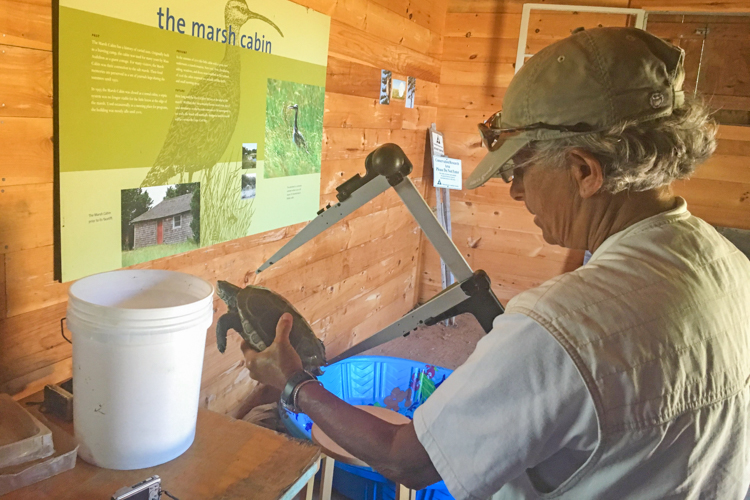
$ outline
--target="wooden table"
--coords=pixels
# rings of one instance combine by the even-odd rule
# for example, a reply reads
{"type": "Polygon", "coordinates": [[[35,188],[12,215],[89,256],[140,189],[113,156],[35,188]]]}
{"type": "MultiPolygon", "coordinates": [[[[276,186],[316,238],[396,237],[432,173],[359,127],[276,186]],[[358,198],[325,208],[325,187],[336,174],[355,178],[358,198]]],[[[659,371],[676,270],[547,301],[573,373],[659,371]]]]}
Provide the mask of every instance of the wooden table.
{"type": "MultiPolygon", "coordinates": [[[[182,500],[279,500],[291,500],[305,487],[318,469],[320,451],[318,447],[283,435],[241,420],[237,420],[205,409],[199,409],[195,442],[183,455],[167,463],[154,467],[132,471],[119,471],[100,468],[89,464],[79,458],[73,469],[5,495],[1,500],[85,500],[89,499],[106,500],[119,488],[133,485],[153,475],[159,475],[162,480],[162,487],[182,500]]],[[[72,433],[72,424],[41,415],[35,405],[26,407],[55,433],[65,432],[72,433]]],[[[22,401],[41,401],[43,396],[39,393],[22,401]]]]}

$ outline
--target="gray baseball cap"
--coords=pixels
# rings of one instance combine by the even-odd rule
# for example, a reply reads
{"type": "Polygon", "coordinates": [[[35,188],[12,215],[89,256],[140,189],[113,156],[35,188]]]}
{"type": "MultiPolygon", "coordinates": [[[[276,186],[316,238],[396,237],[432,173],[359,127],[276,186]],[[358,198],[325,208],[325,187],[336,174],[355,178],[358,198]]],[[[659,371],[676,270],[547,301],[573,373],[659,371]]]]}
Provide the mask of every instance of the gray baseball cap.
{"type": "Polygon", "coordinates": [[[502,111],[494,114],[479,127],[485,147],[490,151],[471,174],[466,184],[469,189],[479,187],[493,177],[502,176],[513,169],[512,157],[530,142],[548,140],[600,131],[632,119],[639,122],[668,116],[685,102],[682,89],[684,50],[637,28],[596,28],[578,32],[543,49],[528,60],[513,78],[504,96],[502,111]]]}

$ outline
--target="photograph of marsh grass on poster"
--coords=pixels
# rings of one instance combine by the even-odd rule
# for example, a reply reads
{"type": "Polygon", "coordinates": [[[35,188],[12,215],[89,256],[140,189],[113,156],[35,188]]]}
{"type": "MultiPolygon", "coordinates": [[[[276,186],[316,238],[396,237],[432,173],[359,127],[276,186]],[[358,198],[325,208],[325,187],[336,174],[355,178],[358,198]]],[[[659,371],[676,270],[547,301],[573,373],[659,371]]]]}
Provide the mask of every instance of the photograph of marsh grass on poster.
{"type": "Polygon", "coordinates": [[[323,126],[323,118],[325,95],[324,87],[271,79],[267,81],[264,174],[264,179],[307,174],[320,173],[323,126]]]}

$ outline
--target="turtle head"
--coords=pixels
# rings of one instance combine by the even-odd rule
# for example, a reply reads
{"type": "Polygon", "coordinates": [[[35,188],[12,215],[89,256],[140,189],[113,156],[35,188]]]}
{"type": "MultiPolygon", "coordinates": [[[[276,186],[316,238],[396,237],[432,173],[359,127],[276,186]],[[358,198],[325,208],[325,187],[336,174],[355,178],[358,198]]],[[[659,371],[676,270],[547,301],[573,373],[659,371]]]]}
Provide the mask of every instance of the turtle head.
{"type": "Polygon", "coordinates": [[[222,300],[227,304],[229,310],[233,311],[237,311],[237,298],[238,294],[242,289],[226,281],[217,281],[217,293],[222,300]]]}

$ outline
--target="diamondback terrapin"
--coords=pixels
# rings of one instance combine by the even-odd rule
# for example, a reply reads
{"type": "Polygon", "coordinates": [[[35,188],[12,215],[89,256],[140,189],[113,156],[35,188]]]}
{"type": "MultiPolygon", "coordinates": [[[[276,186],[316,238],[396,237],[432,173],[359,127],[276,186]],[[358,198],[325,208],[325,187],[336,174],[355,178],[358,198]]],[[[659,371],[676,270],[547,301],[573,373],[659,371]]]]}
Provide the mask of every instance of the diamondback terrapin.
{"type": "Polygon", "coordinates": [[[293,324],[290,336],[290,342],[300,356],[304,368],[314,374],[321,374],[320,369],[326,362],[324,345],[314,334],[309,324],[293,306],[282,296],[264,287],[249,285],[243,289],[225,281],[217,281],[218,296],[228,305],[228,312],[219,318],[216,328],[217,345],[220,352],[225,352],[227,341],[227,333],[230,328],[237,331],[252,348],[260,352],[272,344],[276,334],[276,326],[281,315],[286,311],[293,315],[293,324]]]}

